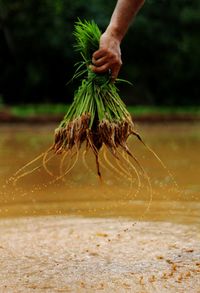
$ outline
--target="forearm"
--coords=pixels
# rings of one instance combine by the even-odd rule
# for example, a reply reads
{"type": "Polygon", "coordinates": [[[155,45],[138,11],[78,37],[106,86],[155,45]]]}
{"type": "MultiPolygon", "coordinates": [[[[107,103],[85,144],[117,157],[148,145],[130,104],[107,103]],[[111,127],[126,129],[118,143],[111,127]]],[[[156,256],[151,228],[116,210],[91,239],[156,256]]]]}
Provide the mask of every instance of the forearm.
{"type": "Polygon", "coordinates": [[[109,70],[111,73],[111,77],[113,81],[117,78],[120,69],[122,64],[121,55],[120,45],[122,40],[128,29],[129,25],[131,21],[137,13],[144,2],[144,0],[118,0],[109,24],[105,32],[101,36],[99,45],[99,49],[93,55],[92,59],[93,67],[92,66],[93,71],[97,73],[101,73],[105,72],[109,70]]]}
{"type": "Polygon", "coordinates": [[[129,25],[131,21],[137,13],[143,4],[145,0],[118,0],[115,8],[111,18],[110,23],[105,31],[117,39],[118,39],[120,43],[128,29],[129,25]]]}

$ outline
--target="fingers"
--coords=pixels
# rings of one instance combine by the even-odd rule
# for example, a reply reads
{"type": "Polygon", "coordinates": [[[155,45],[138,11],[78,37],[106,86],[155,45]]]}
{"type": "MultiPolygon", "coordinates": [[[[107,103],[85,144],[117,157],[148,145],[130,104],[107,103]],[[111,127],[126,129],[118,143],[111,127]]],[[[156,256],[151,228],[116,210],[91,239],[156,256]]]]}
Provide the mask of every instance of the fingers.
{"type": "Polygon", "coordinates": [[[93,53],[93,58],[96,60],[101,58],[107,55],[107,50],[103,49],[101,49],[97,50],[97,51],[93,53]]]}
{"type": "Polygon", "coordinates": [[[111,80],[114,81],[115,81],[119,73],[120,69],[121,66],[110,66],[106,64],[98,67],[96,67],[93,65],[91,66],[91,70],[96,73],[101,73],[108,72],[110,69],[111,73],[111,80]]]}
{"type": "Polygon", "coordinates": [[[106,72],[111,68],[107,65],[109,64],[105,64],[101,66],[97,66],[99,67],[93,65],[92,68],[93,72],[98,73],[102,73],[106,72]]]}
{"type": "Polygon", "coordinates": [[[107,31],[103,33],[100,39],[99,45],[99,49],[95,52],[93,53],[92,60],[92,67],[91,69],[96,73],[104,73],[108,71],[109,70],[111,70],[111,77],[114,81],[117,77],[120,69],[122,65],[121,57],[120,42],[120,41],[107,31]]]}
{"type": "Polygon", "coordinates": [[[116,67],[112,69],[111,70],[111,80],[114,81],[115,81],[119,73],[121,65],[120,67],[118,67],[120,66],[116,67]]]}
{"type": "Polygon", "coordinates": [[[108,61],[108,57],[107,56],[103,56],[99,58],[95,58],[93,55],[92,60],[93,65],[98,66],[98,67],[103,65],[107,63],[108,61]]]}
{"type": "Polygon", "coordinates": [[[109,70],[111,70],[111,79],[114,81],[117,77],[119,73],[120,69],[122,65],[121,56],[113,53],[106,50],[100,49],[93,54],[92,58],[92,62],[93,64],[91,69],[96,73],[103,73],[109,70]]]}

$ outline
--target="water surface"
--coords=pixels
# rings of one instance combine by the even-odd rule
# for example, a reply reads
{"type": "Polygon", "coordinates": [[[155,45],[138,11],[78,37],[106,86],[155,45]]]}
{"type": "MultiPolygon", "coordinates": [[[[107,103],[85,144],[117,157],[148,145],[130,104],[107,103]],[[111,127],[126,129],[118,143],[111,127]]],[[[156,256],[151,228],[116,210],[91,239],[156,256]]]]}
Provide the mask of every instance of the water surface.
{"type": "MultiPolygon", "coordinates": [[[[109,161],[105,161],[102,151],[101,158],[102,183],[98,178],[96,174],[94,155],[90,152],[85,155],[86,166],[81,152],[76,165],[63,179],[54,182],[56,177],[59,176],[61,156],[57,156],[48,162],[48,167],[55,177],[52,177],[42,168],[18,180],[15,186],[6,182],[19,168],[49,148],[53,141],[53,136],[55,125],[43,126],[11,125],[4,125],[0,127],[0,217],[33,215],[63,214],[102,217],[124,216],[136,219],[143,219],[200,224],[200,158],[199,154],[200,146],[200,124],[160,124],[152,125],[140,124],[136,126],[145,141],[163,161],[167,169],[163,168],[157,159],[139,142],[134,138],[130,138],[129,145],[132,152],[138,159],[147,174],[143,176],[138,166],[134,164],[138,171],[141,179],[141,187],[138,191],[138,184],[137,175],[131,165],[125,161],[118,163],[110,154],[106,154],[109,161]],[[147,176],[150,178],[152,189],[151,193],[147,176]]],[[[63,171],[75,161],[77,155],[67,156],[63,166],[63,171]]],[[[39,162],[25,169],[29,171],[40,163],[39,162]]]]}

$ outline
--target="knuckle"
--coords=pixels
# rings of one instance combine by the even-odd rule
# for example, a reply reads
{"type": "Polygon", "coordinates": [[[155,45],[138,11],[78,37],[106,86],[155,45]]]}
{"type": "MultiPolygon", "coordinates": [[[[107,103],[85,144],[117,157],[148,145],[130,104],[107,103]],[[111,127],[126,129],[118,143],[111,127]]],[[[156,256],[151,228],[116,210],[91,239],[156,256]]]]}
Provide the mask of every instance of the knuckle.
{"type": "Polygon", "coordinates": [[[105,71],[109,69],[109,64],[106,64],[102,66],[102,70],[105,71]]]}
{"type": "Polygon", "coordinates": [[[93,53],[92,58],[94,58],[95,60],[96,56],[98,56],[98,51],[97,51],[93,53]]]}
{"type": "Polygon", "coordinates": [[[95,72],[99,73],[104,72],[108,69],[107,66],[108,65],[104,65],[102,66],[96,67],[95,72]]]}
{"type": "Polygon", "coordinates": [[[107,50],[105,48],[101,48],[99,51],[99,55],[102,55],[103,56],[107,54],[107,50]]]}

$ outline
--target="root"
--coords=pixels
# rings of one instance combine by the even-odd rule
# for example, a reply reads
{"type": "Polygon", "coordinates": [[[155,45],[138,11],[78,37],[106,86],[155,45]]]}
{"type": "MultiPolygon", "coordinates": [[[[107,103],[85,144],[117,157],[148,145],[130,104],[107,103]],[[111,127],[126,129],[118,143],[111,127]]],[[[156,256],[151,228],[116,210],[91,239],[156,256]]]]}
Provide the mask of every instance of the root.
{"type": "Polygon", "coordinates": [[[17,171],[13,176],[14,177],[17,175],[26,168],[31,165],[35,162],[39,160],[41,158],[47,153],[50,152],[51,148],[49,149],[45,152],[41,154],[26,164],[17,171]]]}
{"type": "Polygon", "coordinates": [[[63,156],[60,163],[59,170],[60,176],[62,176],[64,172],[63,173],[63,168],[65,160],[69,152],[70,151],[66,151],[63,156]]]}
{"type": "Polygon", "coordinates": [[[99,162],[98,155],[95,155],[96,163],[97,169],[97,173],[99,177],[100,181],[102,181],[102,179],[101,175],[99,162]]]}
{"type": "MultiPolygon", "coordinates": [[[[28,175],[41,168],[42,166],[43,168],[43,163],[38,166],[28,171],[27,171],[16,177],[16,172],[15,174],[13,178],[12,179],[14,187],[17,184],[18,180],[28,175]]],[[[23,170],[25,166],[26,167],[29,166],[31,162],[32,163],[34,161],[36,161],[36,159],[27,164],[19,170],[23,170]]],[[[46,163],[52,159],[54,156],[55,158],[55,154],[53,155],[49,158],[46,161],[46,163]]],[[[43,154],[39,156],[42,157],[42,155],[46,154],[47,153],[43,153],[43,154]]]]}
{"type": "MultiPolygon", "coordinates": [[[[135,197],[136,197],[140,190],[142,186],[141,181],[139,174],[137,170],[134,166],[130,161],[128,157],[126,159],[125,154],[125,153],[130,157],[133,159],[140,169],[141,170],[144,177],[147,180],[148,184],[149,194],[149,199],[147,207],[143,213],[141,217],[141,219],[143,219],[145,215],[146,215],[150,208],[153,198],[153,192],[151,182],[149,177],[147,173],[140,163],[137,158],[130,153],[130,152],[125,149],[123,155],[124,158],[127,162],[134,170],[136,173],[138,180],[138,188],[134,196],[135,197]]],[[[141,140],[140,136],[138,135],[140,139],[141,140]]]]}
{"type": "Polygon", "coordinates": [[[135,165],[131,163],[127,154],[128,153],[122,152],[122,156],[124,159],[128,164],[134,171],[137,177],[138,186],[133,198],[136,198],[138,193],[139,193],[140,190],[142,185],[141,183],[141,179],[139,174],[135,166],[133,166],[135,165]]]}
{"type": "MultiPolygon", "coordinates": [[[[133,184],[135,180],[132,178],[134,178],[129,169],[130,168],[124,169],[126,168],[122,167],[122,161],[120,160],[115,160],[117,165],[118,165],[118,166],[123,172],[126,176],[126,178],[129,182],[130,181],[129,191],[127,192],[126,197],[130,197],[128,196],[131,195],[133,187],[133,184]]],[[[137,179],[138,179],[139,176],[137,171],[135,167],[133,166],[130,167],[134,168],[135,174],[136,172],[137,179]]],[[[123,152],[122,155],[120,152],[120,154],[124,160],[123,152]]],[[[141,180],[136,180],[139,182],[138,184],[139,186],[140,181],[141,180]]]]}
{"type": "Polygon", "coordinates": [[[82,157],[82,161],[85,167],[88,171],[92,172],[92,171],[88,165],[86,161],[86,156],[87,152],[86,148],[83,152],[82,157]]]}
{"type": "Polygon", "coordinates": [[[13,181],[13,186],[16,186],[17,183],[19,179],[20,179],[26,176],[27,175],[31,174],[32,173],[42,167],[42,165],[40,165],[36,167],[31,170],[27,171],[20,175],[15,178],[14,176],[13,181]]]}
{"type": "Polygon", "coordinates": [[[151,183],[150,178],[146,172],[145,171],[146,176],[145,176],[148,182],[150,195],[147,207],[143,213],[143,216],[142,214],[141,219],[143,219],[150,209],[153,199],[153,192],[151,183]]]}
{"type": "Polygon", "coordinates": [[[71,167],[66,170],[63,174],[57,177],[53,180],[50,182],[49,181],[49,185],[50,185],[58,181],[59,180],[60,180],[66,176],[74,167],[76,164],[78,160],[79,155],[79,151],[77,148],[76,153],[76,157],[74,161],[74,162],[71,167]]]}
{"type": "Polygon", "coordinates": [[[88,150],[86,148],[83,152],[82,157],[82,161],[86,169],[91,173],[96,175],[96,173],[91,169],[87,163],[86,159],[86,155],[88,150]]]}
{"type": "MultiPolygon", "coordinates": [[[[100,157],[98,158],[100,166],[107,171],[110,170],[110,169],[106,166],[105,165],[102,161],[100,157]]],[[[104,147],[102,148],[104,149],[104,147]]],[[[104,150],[104,151],[105,151],[106,150],[104,150]]]]}
{"type": "Polygon", "coordinates": [[[151,204],[153,200],[153,191],[151,183],[150,178],[145,170],[141,165],[137,159],[138,158],[134,158],[134,161],[138,163],[142,171],[142,172],[148,183],[149,195],[149,199],[148,204],[140,219],[141,220],[142,220],[150,209],[151,204]]]}
{"type": "Polygon", "coordinates": [[[128,180],[130,181],[129,190],[126,194],[127,199],[129,196],[130,195],[131,195],[133,188],[133,184],[134,180],[132,175],[129,169],[128,168],[128,172],[127,173],[126,169],[122,168],[122,167],[118,160],[116,160],[116,162],[119,167],[120,168],[124,170],[125,174],[127,174],[128,178],[127,176],[127,180],[128,180]]]}
{"type": "Polygon", "coordinates": [[[132,176],[129,170],[127,171],[122,165],[122,163],[120,159],[121,158],[117,159],[115,157],[115,161],[118,166],[121,170],[128,180],[132,180],[132,176]]]}
{"type": "Polygon", "coordinates": [[[107,156],[106,151],[104,148],[103,155],[105,161],[108,165],[114,172],[118,174],[122,177],[127,179],[127,177],[114,166],[110,161],[107,156]]]}
{"type": "Polygon", "coordinates": [[[90,135],[90,134],[88,131],[87,136],[88,142],[95,156],[97,170],[97,174],[100,180],[101,180],[101,175],[99,162],[98,157],[99,151],[96,147],[94,143],[92,141],[90,135]]]}
{"type": "Polygon", "coordinates": [[[51,176],[53,177],[54,175],[49,169],[47,166],[47,162],[49,161],[47,157],[48,157],[49,152],[46,152],[43,157],[42,163],[43,165],[44,170],[51,176]]]}
{"type": "Polygon", "coordinates": [[[160,158],[153,150],[153,149],[148,146],[142,139],[140,135],[136,132],[132,131],[132,134],[137,137],[140,142],[142,142],[142,143],[153,155],[161,165],[166,171],[170,177],[174,185],[176,186],[177,190],[181,191],[180,190],[180,186],[179,188],[178,184],[175,179],[171,172],[169,170],[160,158]]]}

